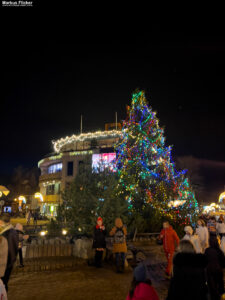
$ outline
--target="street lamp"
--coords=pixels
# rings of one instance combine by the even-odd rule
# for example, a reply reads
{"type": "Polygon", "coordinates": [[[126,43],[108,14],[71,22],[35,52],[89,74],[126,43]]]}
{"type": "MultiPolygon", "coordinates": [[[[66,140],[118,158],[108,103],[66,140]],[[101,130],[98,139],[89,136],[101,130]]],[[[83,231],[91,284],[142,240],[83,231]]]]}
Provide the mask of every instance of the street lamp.
{"type": "Polygon", "coordinates": [[[34,195],[34,198],[37,199],[39,199],[42,203],[43,201],[43,197],[41,193],[40,192],[36,192],[34,195]]]}
{"type": "Polygon", "coordinates": [[[22,195],[18,197],[19,203],[19,210],[22,210],[22,203],[26,204],[26,200],[25,196],[22,195]]]}

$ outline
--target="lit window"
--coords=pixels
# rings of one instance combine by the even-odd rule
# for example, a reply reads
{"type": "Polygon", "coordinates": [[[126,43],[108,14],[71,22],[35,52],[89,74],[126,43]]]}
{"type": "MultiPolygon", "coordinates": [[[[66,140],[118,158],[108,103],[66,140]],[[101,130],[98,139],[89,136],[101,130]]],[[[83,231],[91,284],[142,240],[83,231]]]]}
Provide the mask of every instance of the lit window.
{"type": "Polygon", "coordinates": [[[62,163],[57,163],[59,164],[54,164],[50,166],[49,166],[48,170],[48,174],[56,173],[61,171],[62,169],[62,163]]]}

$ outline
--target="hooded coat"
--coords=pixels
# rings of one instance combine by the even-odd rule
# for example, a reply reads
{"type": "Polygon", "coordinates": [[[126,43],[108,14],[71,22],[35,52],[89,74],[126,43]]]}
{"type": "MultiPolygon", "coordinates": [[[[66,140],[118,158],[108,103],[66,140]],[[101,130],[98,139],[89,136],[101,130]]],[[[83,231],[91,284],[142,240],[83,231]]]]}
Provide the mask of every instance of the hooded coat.
{"type": "Polygon", "coordinates": [[[198,226],[196,229],[196,234],[198,235],[201,245],[203,252],[208,246],[208,228],[205,226],[198,226]]]}
{"type": "MultiPolygon", "coordinates": [[[[126,238],[127,234],[127,230],[125,226],[123,224],[122,220],[119,218],[118,217],[115,221],[115,227],[113,227],[110,233],[110,236],[114,236],[118,228],[122,230],[126,238]]],[[[113,253],[126,253],[127,251],[127,247],[126,242],[118,244],[114,242],[113,245],[113,253]]]]}
{"type": "Polygon", "coordinates": [[[196,252],[197,253],[202,253],[202,249],[199,237],[197,236],[199,235],[193,235],[193,230],[191,226],[187,226],[183,229],[185,230],[186,234],[183,238],[183,240],[189,240],[193,245],[196,252]]]}
{"type": "Polygon", "coordinates": [[[173,253],[175,250],[175,242],[177,247],[179,244],[179,238],[177,234],[173,228],[171,227],[173,226],[169,226],[169,228],[163,229],[161,231],[160,235],[163,239],[163,243],[164,251],[168,253],[173,253]]]}
{"type": "Polygon", "coordinates": [[[210,290],[211,294],[215,300],[220,299],[220,297],[224,292],[223,272],[223,268],[225,268],[225,257],[222,251],[218,248],[217,248],[210,247],[205,250],[205,254],[207,258],[208,262],[207,268],[208,280],[210,290]]]}
{"type": "Polygon", "coordinates": [[[206,256],[202,254],[190,253],[177,253],[174,258],[173,263],[173,276],[171,280],[168,292],[167,300],[206,300],[207,290],[206,282],[205,269],[207,265],[207,260],[206,256]]]}
{"type": "Polygon", "coordinates": [[[127,300],[159,300],[158,296],[156,292],[153,287],[148,284],[140,282],[136,287],[132,299],[129,294],[126,299],[127,300]]]}

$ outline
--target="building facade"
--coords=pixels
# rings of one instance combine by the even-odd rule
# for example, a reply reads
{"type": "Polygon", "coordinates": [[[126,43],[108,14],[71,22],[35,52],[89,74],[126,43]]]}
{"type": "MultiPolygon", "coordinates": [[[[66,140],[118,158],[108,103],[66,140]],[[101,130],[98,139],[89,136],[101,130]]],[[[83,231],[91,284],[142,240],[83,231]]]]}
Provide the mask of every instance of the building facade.
{"type": "MultiPolygon", "coordinates": [[[[79,135],[75,135],[57,140],[53,142],[54,152],[46,156],[37,164],[41,171],[41,174],[39,178],[39,184],[40,192],[43,197],[43,201],[40,208],[41,213],[47,216],[56,216],[58,205],[62,202],[61,192],[70,185],[78,173],[81,167],[85,164],[92,164],[92,170],[97,167],[99,161],[109,164],[115,157],[114,146],[119,139],[121,132],[120,130],[105,130],[107,131],[99,131],[91,133],[83,133],[79,135]]],[[[122,127],[118,126],[119,129],[122,127]]]]}

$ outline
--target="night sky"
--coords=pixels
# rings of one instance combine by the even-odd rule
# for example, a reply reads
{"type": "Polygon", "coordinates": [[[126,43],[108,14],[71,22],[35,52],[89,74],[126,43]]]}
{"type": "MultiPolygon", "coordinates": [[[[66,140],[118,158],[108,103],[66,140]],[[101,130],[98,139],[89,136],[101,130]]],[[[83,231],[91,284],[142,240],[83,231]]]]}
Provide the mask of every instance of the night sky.
{"type": "Polygon", "coordinates": [[[225,162],[225,123],[224,112],[225,90],[225,40],[223,35],[204,32],[193,35],[187,32],[177,31],[170,32],[165,28],[154,27],[145,29],[145,33],[124,39],[115,35],[105,38],[100,33],[96,39],[91,33],[83,38],[79,38],[75,29],[66,35],[61,32],[35,29],[32,34],[24,30],[18,32],[5,30],[2,37],[4,52],[1,67],[3,74],[1,92],[1,114],[0,119],[1,133],[0,178],[4,181],[5,175],[10,175],[13,169],[19,165],[27,167],[36,166],[38,161],[46,154],[53,151],[51,140],[79,132],[80,117],[83,113],[83,125],[84,131],[103,129],[105,123],[114,121],[116,110],[120,119],[126,119],[126,104],[130,103],[132,92],[137,88],[145,89],[149,103],[157,113],[161,126],[165,126],[165,133],[167,144],[173,144],[173,156],[191,155],[197,158],[225,162]]]}

